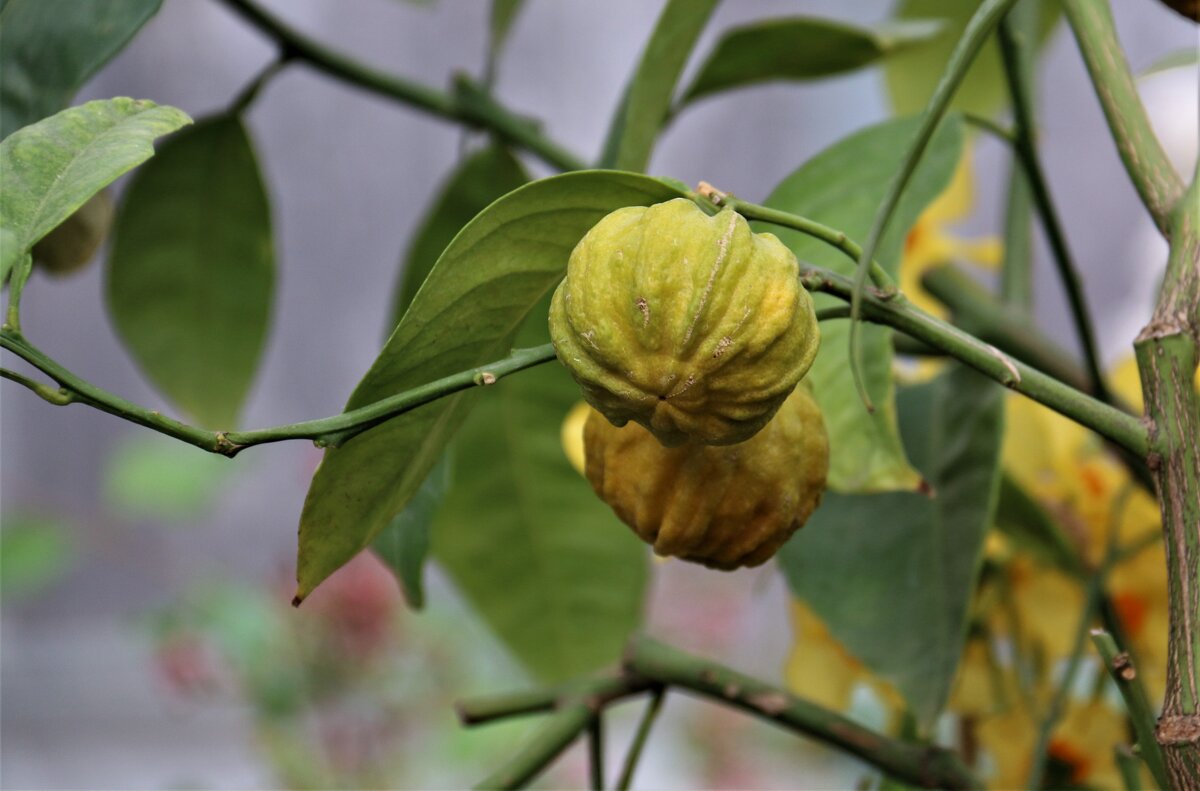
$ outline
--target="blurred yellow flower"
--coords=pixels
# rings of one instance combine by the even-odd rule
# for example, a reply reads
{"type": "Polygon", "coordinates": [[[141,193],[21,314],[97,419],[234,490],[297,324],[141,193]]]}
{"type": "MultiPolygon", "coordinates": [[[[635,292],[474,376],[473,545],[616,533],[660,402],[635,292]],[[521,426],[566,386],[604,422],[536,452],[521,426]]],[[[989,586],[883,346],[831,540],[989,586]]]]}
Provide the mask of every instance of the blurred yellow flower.
{"type": "Polygon", "coordinates": [[[565,418],[561,427],[561,442],[567,459],[580,475],[585,475],[584,427],[591,408],[585,401],[581,401],[574,405],[565,418]]]}
{"type": "Polygon", "coordinates": [[[968,149],[963,155],[949,185],[922,213],[906,237],[900,268],[900,287],[908,299],[922,309],[941,318],[946,318],[946,312],[942,305],[925,291],[921,284],[921,277],[931,268],[951,262],[967,262],[989,269],[994,268],[1000,263],[1002,252],[1000,240],[992,235],[977,239],[963,239],[951,233],[950,228],[968,217],[974,208],[974,185],[971,166],[971,153],[968,149]]]}

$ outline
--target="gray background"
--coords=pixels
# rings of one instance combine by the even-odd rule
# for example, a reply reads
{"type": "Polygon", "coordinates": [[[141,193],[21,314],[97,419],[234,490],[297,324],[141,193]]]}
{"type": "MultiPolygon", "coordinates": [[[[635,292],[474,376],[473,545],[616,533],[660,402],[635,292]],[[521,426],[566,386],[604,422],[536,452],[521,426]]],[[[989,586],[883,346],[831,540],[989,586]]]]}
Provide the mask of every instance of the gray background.
{"type": "MultiPolygon", "coordinates": [[[[187,776],[218,787],[267,782],[244,742],[247,726],[237,706],[181,713],[146,681],[147,650],[130,621],[214,572],[255,581],[290,574],[298,516],[317,453],[302,442],[258,447],[238,458],[219,498],[182,529],[112,516],[101,490],[104,463],[137,428],[83,407],[54,408],[7,382],[0,389],[2,513],[35,510],[59,515],[77,531],[77,558],[69,576],[45,596],[4,607],[0,675],[4,787],[162,787],[187,776]]],[[[243,420],[249,427],[335,414],[379,348],[401,253],[436,187],[460,154],[463,134],[455,127],[329,80],[298,64],[271,82],[247,116],[270,192],[277,240],[278,287],[269,344],[243,420]]],[[[1042,151],[1109,362],[1123,355],[1144,316],[1166,252],[1125,179],[1069,32],[1061,25],[1048,47],[1038,86],[1042,151]]],[[[660,141],[649,171],[694,183],[701,179],[757,200],[797,164],[845,134],[886,116],[881,74],[870,71],[814,84],[756,87],[703,103],[680,117],[660,141]]],[[[550,135],[589,159],[599,151],[610,113],[662,6],[654,1],[530,0],[517,22],[499,70],[498,94],[511,108],[542,117],[550,135]]],[[[214,1],[166,0],[162,10],[119,57],[85,88],[78,100],[127,95],[179,106],[197,118],[221,110],[274,54],[271,45],[214,1]]],[[[488,4],[453,0],[416,4],[392,0],[276,0],[265,4],[302,29],[379,67],[441,88],[455,71],[482,72],[488,4]]],[[[25,334],[64,364],[87,378],[138,402],[169,410],[123,352],[104,310],[102,265],[57,282],[35,274],[24,301],[25,334]]],[[[1114,0],[1119,30],[1135,71],[1173,50],[1196,45],[1196,29],[1151,0],[1114,0]]],[[[756,605],[738,629],[763,647],[756,657],[739,657],[746,669],[776,674],[790,635],[780,625],[782,593],[774,579],[749,573],[721,583],[756,605]]],[[[1196,144],[1196,76],[1186,68],[1141,83],[1152,113],[1181,169],[1190,166],[1196,144]]],[[[731,0],[720,7],[697,51],[708,52],[717,31],[746,19],[803,13],[869,23],[885,17],[889,2],[731,0]]],[[[978,211],[964,229],[977,235],[999,228],[1005,158],[999,146],[986,138],[977,145],[978,211]]],[[[1037,269],[1039,323],[1064,344],[1075,345],[1068,312],[1039,238],[1037,269]]],[[[654,608],[672,606],[661,587],[654,608]]]]}

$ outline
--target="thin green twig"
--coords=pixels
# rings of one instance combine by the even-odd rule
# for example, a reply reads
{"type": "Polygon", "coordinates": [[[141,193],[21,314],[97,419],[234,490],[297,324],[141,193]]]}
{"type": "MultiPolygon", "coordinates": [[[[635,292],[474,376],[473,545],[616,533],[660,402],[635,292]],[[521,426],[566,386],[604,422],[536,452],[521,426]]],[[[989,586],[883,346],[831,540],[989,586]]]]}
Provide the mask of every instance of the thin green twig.
{"type": "Polygon", "coordinates": [[[617,791],[627,791],[631,786],[632,780],[652,727],[662,707],[666,692],[666,688],[660,686],[653,690],[639,723],[632,742],[626,755],[616,787],[617,791]]]}
{"type": "Polygon", "coordinates": [[[302,60],[330,76],[442,118],[489,130],[502,139],[528,151],[555,168],[565,171],[585,169],[586,163],[547,137],[535,123],[508,110],[484,91],[443,92],[409,80],[382,72],[323,45],[288,25],[250,0],[222,0],[226,5],[251,24],[277,42],[285,58],[302,60]]]}
{"type": "Polygon", "coordinates": [[[1169,788],[1163,755],[1155,736],[1155,716],[1142,687],[1131,683],[1137,676],[1137,671],[1128,653],[1121,651],[1111,634],[1103,630],[1091,630],[1091,640],[1102,658],[1106,670],[1116,684],[1124,700],[1134,728],[1141,757],[1146,763],[1160,788],[1169,788]]]}
{"type": "Polygon", "coordinates": [[[1096,396],[1105,401],[1110,401],[1099,355],[1093,323],[1085,301],[1082,283],[1068,246],[1066,236],[1053,201],[1034,141],[1035,128],[1032,99],[1028,91],[1028,79],[1023,74],[1021,48],[1032,45],[1016,35],[1009,24],[1001,24],[999,31],[1000,48],[1007,82],[1012,100],[1015,124],[1015,145],[1022,162],[1035,205],[1039,213],[1059,276],[1067,295],[1077,333],[1083,348],[1085,364],[1096,396]]]}
{"type": "Polygon", "coordinates": [[[1120,547],[1117,542],[1119,524],[1132,489],[1127,484],[1115,501],[1109,520],[1107,542],[1104,560],[1099,567],[1092,572],[1088,580],[1084,599],[1066,668],[1053,696],[1047,712],[1040,726],[1032,755],[1027,784],[1029,788],[1041,788],[1046,766],[1052,733],[1065,712],[1085,650],[1089,627],[1103,597],[1108,575],[1118,560],[1120,547]]]}
{"type": "Polygon", "coordinates": [[[489,385],[508,375],[553,360],[555,355],[552,345],[514,350],[507,358],[436,380],[357,409],[330,417],[250,431],[211,431],[188,425],[110,393],[79,377],[51,359],[16,333],[0,330],[0,347],[19,356],[55,380],[70,396],[68,403],[82,403],[212,452],[231,457],[250,446],[296,439],[309,439],[323,446],[335,446],[378,424],[442,397],[474,387],[489,385]]]}
{"type": "MultiPolygon", "coordinates": [[[[862,248],[843,232],[829,227],[808,218],[739,199],[735,196],[711,189],[702,190],[701,196],[716,205],[730,207],[749,220],[756,220],[792,229],[819,240],[838,250],[857,263],[862,255],[862,248]]],[[[893,279],[878,261],[871,259],[869,273],[873,283],[884,293],[893,293],[898,289],[893,279]]]]}
{"type": "Polygon", "coordinates": [[[851,297],[852,322],[850,330],[850,364],[858,394],[869,412],[874,408],[866,389],[862,373],[862,355],[858,320],[862,314],[863,294],[870,265],[903,193],[906,188],[939,124],[948,110],[953,97],[978,53],[997,25],[1017,0],[984,0],[969,21],[923,114],[920,126],[904,158],[901,168],[889,185],[883,201],[877,211],[858,262],[851,297]]]}
{"type": "Polygon", "coordinates": [[[597,710],[593,715],[588,726],[588,738],[589,772],[592,791],[604,791],[604,738],[603,713],[597,710]]]}
{"type": "Polygon", "coordinates": [[[1126,170],[1144,204],[1160,230],[1167,235],[1171,212],[1184,190],[1184,183],[1172,165],[1150,124],[1123,50],[1117,38],[1109,0],[1063,0],[1063,8],[1086,65],[1126,170]]]}

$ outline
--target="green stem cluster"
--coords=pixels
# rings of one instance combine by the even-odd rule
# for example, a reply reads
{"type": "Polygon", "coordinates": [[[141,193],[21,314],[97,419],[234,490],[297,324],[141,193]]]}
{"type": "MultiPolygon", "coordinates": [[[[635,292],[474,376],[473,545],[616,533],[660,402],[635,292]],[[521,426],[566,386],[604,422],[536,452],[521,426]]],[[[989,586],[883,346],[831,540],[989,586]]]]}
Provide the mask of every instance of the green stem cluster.
{"type": "Polygon", "coordinates": [[[896,779],[915,787],[957,789],[978,788],[978,782],[954,752],[940,747],[895,739],[863,727],[846,717],[736,671],[686,653],[646,637],[636,637],[629,643],[619,674],[559,687],[463,702],[458,708],[463,723],[469,725],[539,712],[554,712],[526,747],[505,766],[479,784],[480,788],[516,788],[539,775],[613,703],[648,691],[652,694],[650,705],[634,739],[619,785],[626,788],[662,697],[670,689],[713,700],[851,754],[896,779]]]}

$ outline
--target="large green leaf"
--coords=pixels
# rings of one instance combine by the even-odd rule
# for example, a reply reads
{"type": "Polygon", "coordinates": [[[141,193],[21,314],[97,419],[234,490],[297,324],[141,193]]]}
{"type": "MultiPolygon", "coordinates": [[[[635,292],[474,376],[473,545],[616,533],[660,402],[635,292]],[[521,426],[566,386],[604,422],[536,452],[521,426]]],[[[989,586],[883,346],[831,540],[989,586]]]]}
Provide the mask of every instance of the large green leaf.
{"type": "Polygon", "coordinates": [[[601,159],[602,165],[630,171],[641,171],[646,168],[659,133],[668,115],[676,85],[694,46],[719,0],[669,0],[661,14],[636,70],[624,93],[612,120],[601,159]]]}
{"type": "MultiPolygon", "coordinates": [[[[895,424],[891,329],[870,325],[862,328],[864,378],[877,411],[869,415],[858,397],[847,361],[849,324],[842,320],[821,323],[821,350],[808,376],[825,417],[831,445],[830,488],[845,492],[911,490],[919,487],[919,477],[907,462],[895,424]]],[[[917,118],[883,122],[844,139],[812,158],[784,180],[767,199],[767,205],[814,219],[846,233],[852,239],[865,240],[875,213],[917,127],[917,118]]],[[[951,116],[941,125],[901,201],[887,235],[880,246],[876,259],[895,276],[905,235],[924,207],[948,185],[962,150],[963,127],[958,116],[951,116]]],[[[854,262],[826,244],[792,230],[763,225],[757,229],[774,231],[799,259],[849,275],[854,272],[854,262]]],[[[818,309],[841,303],[830,296],[813,295],[818,309]]]]}
{"type": "Polygon", "coordinates": [[[887,56],[929,40],[942,28],[938,22],[914,21],[874,30],[832,20],[805,17],[766,20],[727,31],[704,62],[682,99],[684,104],[717,92],[775,80],[799,81],[817,79],[847,72],[872,64],[887,56]]]}
{"type": "Polygon", "coordinates": [[[143,100],[119,98],[95,101],[64,110],[51,117],[15,132],[0,143],[0,225],[3,247],[0,251],[0,270],[5,272],[30,251],[31,247],[109,183],[154,155],[152,140],[190,123],[191,119],[179,109],[143,100]]]}
{"type": "Polygon", "coordinates": [[[965,641],[970,601],[974,589],[984,538],[994,512],[1000,471],[999,456],[1003,424],[1003,389],[979,374],[957,365],[931,383],[902,391],[899,401],[906,446],[933,486],[933,498],[913,493],[862,495],[827,494],[823,505],[780,553],[780,564],[795,594],[809,603],[848,650],[880,676],[891,681],[907,700],[922,729],[927,730],[944,706],[965,641]]]}
{"type": "Polygon", "coordinates": [[[393,301],[389,331],[395,327],[442,252],[465,225],[497,199],[526,183],[529,177],[521,165],[505,147],[491,144],[467,157],[450,175],[418,229],[407,252],[401,277],[393,301]]]}
{"type": "Polygon", "coordinates": [[[59,111],[68,105],[79,88],[120,50],[158,9],[163,0],[104,0],[100,2],[73,0],[6,0],[0,7],[0,138],[59,111]]]}
{"type": "MultiPolygon", "coordinates": [[[[353,409],[435,379],[489,362],[508,354],[515,331],[533,306],[560,280],[571,250],[582,236],[606,214],[622,206],[651,204],[682,196],[680,191],[664,182],[636,174],[606,171],[581,171],[536,181],[496,201],[464,228],[443,253],[382,352],[350,398],[346,409],[353,409]]],[[[311,485],[301,517],[297,574],[300,599],[365,546],[406,506],[481,392],[471,389],[418,408],[354,438],[339,448],[328,449],[311,485]]]]}
{"type": "MultiPolygon", "coordinates": [[[[945,70],[947,62],[967,23],[979,6],[981,0],[959,0],[953,3],[942,0],[900,0],[893,15],[897,20],[940,19],[945,23],[936,37],[924,46],[900,52],[887,60],[884,67],[888,92],[895,112],[901,116],[923,111],[945,70]]],[[[950,107],[966,112],[989,116],[1007,106],[1009,98],[998,46],[992,39],[979,52],[956,94],[950,107]]],[[[1022,0],[1022,5],[1035,4],[1039,15],[1039,43],[1044,43],[1053,29],[1061,13],[1060,3],[1044,0],[1022,0]]]]}
{"type": "MultiPolygon", "coordinates": [[[[433,539],[435,557],[495,633],[532,672],[545,680],[564,680],[614,662],[628,636],[639,623],[647,574],[647,553],[643,544],[620,522],[567,461],[561,442],[561,423],[581,394],[563,367],[552,364],[503,380],[479,402],[456,441],[454,484],[436,520],[433,539]]],[[[540,314],[549,309],[544,299],[519,338],[520,346],[541,344],[549,338],[540,314]]]]}
{"type": "Polygon", "coordinates": [[[394,517],[373,541],[372,549],[393,571],[410,608],[420,611],[425,605],[424,580],[424,569],[430,546],[430,536],[433,519],[451,484],[452,476],[451,447],[436,464],[404,510],[394,517]]]}
{"type": "Polygon", "coordinates": [[[237,116],[221,116],[205,121],[165,143],[158,157],[134,177],[116,222],[107,288],[108,304],[116,329],[150,380],[198,423],[217,429],[233,428],[261,356],[268,327],[273,292],[274,268],[269,204],[250,139],[237,116]]]}

